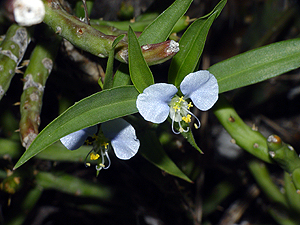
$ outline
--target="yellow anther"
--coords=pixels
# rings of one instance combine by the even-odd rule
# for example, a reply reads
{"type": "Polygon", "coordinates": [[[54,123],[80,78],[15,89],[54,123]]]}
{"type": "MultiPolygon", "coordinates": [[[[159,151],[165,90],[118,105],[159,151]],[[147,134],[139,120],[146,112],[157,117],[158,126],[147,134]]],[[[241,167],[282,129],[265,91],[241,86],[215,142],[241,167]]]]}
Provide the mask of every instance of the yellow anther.
{"type": "Polygon", "coordinates": [[[186,117],[182,117],[182,120],[187,123],[190,123],[191,121],[191,116],[189,113],[186,117]]]}
{"type": "Polygon", "coordinates": [[[96,160],[101,156],[98,154],[91,153],[90,155],[90,159],[92,160],[96,160]]]}
{"type": "Polygon", "coordinates": [[[92,165],[90,163],[86,163],[86,166],[90,167],[92,165]]]}
{"type": "Polygon", "coordinates": [[[185,102],[185,99],[184,101],[183,96],[180,97],[178,102],[181,103],[181,102],[185,102]]]}
{"type": "Polygon", "coordinates": [[[173,106],[173,108],[175,111],[175,112],[180,109],[178,105],[174,105],[176,106],[173,106]]]}
{"type": "Polygon", "coordinates": [[[91,145],[93,143],[91,141],[87,140],[84,142],[88,145],[91,145]]]}
{"type": "Polygon", "coordinates": [[[104,168],[105,166],[105,165],[101,163],[98,165],[104,168]]]}
{"type": "Polygon", "coordinates": [[[199,129],[199,126],[195,123],[194,125],[195,129],[199,129]]]}
{"type": "Polygon", "coordinates": [[[103,145],[105,149],[108,149],[109,143],[105,142],[101,144],[102,147],[103,145]]]}
{"type": "Polygon", "coordinates": [[[95,134],[91,137],[96,140],[98,139],[98,136],[95,134]]]}
{"type": "Polygon", "coordinates": [[[184,132],[184,129],[182,127],[180,127],[179,132],[182,132],[180,133],[184,132]]]}
{"type": "Polygon", "coordinates": [[[190,101],[188,105],[187,106],[189,110],[192,106],[193,107],[192,103],[190,101]]]}

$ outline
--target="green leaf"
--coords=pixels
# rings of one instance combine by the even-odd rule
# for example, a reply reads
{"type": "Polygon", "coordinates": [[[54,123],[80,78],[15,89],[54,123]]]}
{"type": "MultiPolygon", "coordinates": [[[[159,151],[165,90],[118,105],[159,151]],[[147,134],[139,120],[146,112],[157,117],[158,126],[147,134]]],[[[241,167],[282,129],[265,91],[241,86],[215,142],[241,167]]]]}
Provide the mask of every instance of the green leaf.
{"type": "Polygon", "coordinates": [[[128,64],[121,63],[119,67],[114,76],[113,81],[113,87],[117,87],[121,86],[133,84],[131,82],[129,71],[128,64]]]}
{"type": "Polygon", "coordinates": [[[221,62],[214,65],[209,68],[209,71],[214,74],[218,81],[220,93],[232,90],[241,87],[260,82],[264,80],[269,79],[297,68],[300,66],[300,39],[298,38],[272,44],[256,49],[243,53],[221,62]]]}
{"type": "Polygon", "coordinates": [[[185,76],[194,71],[196,68],[204,47],[208,32],[214,20],[218,17],[225,5],[227,1],[226,0],[222,0],[209,14],[202,17],[193,22],[186,31],[183,35],[179,42],[180,50],[173,58],[170,66],[169,73],[169,83],[173,83],[178,87],[185,76]]]}
{"type": "Polygon", "coordinates": [[[136,100],[138,93],[133,86],[123,86],[102,91],[92,95],[76,103],[54,120],[46,127],[44,128],[21,157],[15,166],[15,169],[19,167],[31,158],[62,137],[78,130],[110,120],[132,114],[137,112],[136,105],[136,100]]]}
{"type": "Polygon", "coordinates": [[[181,133],[184,138],[196,149],[202,154],[204,154],[201,149],[200,149],[195,141],[193,134],[191,130],[190,128],[188,132],[183,132],[181,133]]]}
{"type": "Polygon", "coordinates": [[[154,84],[154,79],[152,73],[145,60],[142,54],[141,48],[134,32],[131,27],[129,27],[128,34],[128,51],[129,57],[128,59],[130,75],[132,82],[136,88],[140,93],[142,93],[144,89],[153,84],[154,84]]]}
{"type": "Polygon", "coordinates": [[[146,27],[142,34],[139,37],[139,41],[140,45],[159,43],[165,41],[169,37],[171,33],[173,28],[177,22],[185,13],[189,7],[192,1],[193,0],[176,0],[175,2],[156,18],[150,25],[146,27]]]}
{"type": "Polygon", "coordinates": [[[149,129],[146,130],[146,131],[138,133],[138,137],[141,143],[140,150],[139,148],[139,153],[149,161],[159,168],[168,173],[174,176],[175,176],[192,183],[192,182],[177,166],[169,157],[164,150],[161,145],[154,131],[149,129]]]}
{"type": "MultiPolygon", "coordinates": [[[[196,149],[202,154],[203,154],[202,150],[199,148],[194,138],[193,134],[191,130],[190,124],[182,123],[184,124],[181,124],[183,129],[185,130],[189,130],[186,132],[181,132],[181,135],[196,149]]],[[[174,129],[177,131],[181,130],[180,129],[179,125],[177,124],[179,123],[175,123],[174,125],[174,129]]],[[[172,121],[170,118],[169,119],[168,117],[168,121],[171,125],[172,121]]]]}

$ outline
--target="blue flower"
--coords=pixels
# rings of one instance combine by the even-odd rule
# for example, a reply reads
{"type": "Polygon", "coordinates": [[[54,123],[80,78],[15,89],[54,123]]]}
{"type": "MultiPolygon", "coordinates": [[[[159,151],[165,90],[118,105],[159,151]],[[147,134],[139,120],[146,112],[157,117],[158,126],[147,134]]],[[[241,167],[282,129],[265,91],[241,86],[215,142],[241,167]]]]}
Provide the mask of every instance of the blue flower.
{"type": "Polygon", "coordinates": [[[173,84],[160,83],[154,84],[146,88],[137,98],[136,105],[139,112],[145,120],[155,123],[161,123],[165,121],[169,115],[172,120],[172,129],[174,133],[178,134],[181,132],[187,132],[188,128],[185,130],[182,126],[182,121],[187,125],[191,120],[192,115],[197,121],[196,128],[200,128],[200,120],[189,110],[193,106],[191,102],[185,101],[189,98],[198,109],[205,111],[209,109],[214,105],[218,98],[218,94],[219,90],[217,81],[213,74],[206,70],[201,70],[196,72],[188,74],[183,80],[180,85],[181,92],[184,96],[180,97],[176,94],[178,90],[173,84]],[[179,126],[179,132],[174,131],[174,122],[177,122],[179,126]]]}
{"type": "MultiPolygon", "coordinates": [[[[140,143],[136,136],[135,130],[132,125],[123,119],[118,118],[113,120],[102,123],[101,127],[102,133],[100,132],[96,138],[93,144],[93,150],[87,155],[90,155],[91,160],[97,160],[101,156],[102,161],[96,167],[97,170],[106,169],[110,166],[110,160],[108,154],[110,147],[108,141],[110,140],[112,148],[113,148],[116,155],[119,159],[127,160],[134,156],[138,151],[140,143]],[[108,166],[104,166],[105,156],[108,161],[108,166]]],[[[73,150],[77,149],[84,144],[88,136],[93,136],[97,131],[97,126],[95,125],[72,133],[60,139],[60,140],[65,147],[70,150],[73,150]]]]}
{"type": "Polygon", "coordinates": [[[75,150],[82,146],[85,142],[86,140],[89,136],[93,136],[97,131],[97,125],[89,127],[88,127],[78,131],[72,133],[60,139],[61,143],[68,149],[71,150],[75,150]]]}

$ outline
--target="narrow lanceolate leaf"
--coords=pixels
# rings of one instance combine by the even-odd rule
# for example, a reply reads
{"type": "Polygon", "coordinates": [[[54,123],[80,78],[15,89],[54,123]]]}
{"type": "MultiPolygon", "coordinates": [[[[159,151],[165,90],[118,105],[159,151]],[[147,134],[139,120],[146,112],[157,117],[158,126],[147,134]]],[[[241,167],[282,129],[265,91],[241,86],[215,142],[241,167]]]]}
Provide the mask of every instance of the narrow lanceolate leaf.
{"type": "Polygon", "coordinates": [[[140,138],[141,144],[139,152],[139,153],[149,161],[162,170],[174,176],[176,176],[180,178],[189,182],[192,182],[177,166],[169,157],[164,150],[156,136],[155,132],[151,130],[147,129],[147,131],[141,132],[138,135],[139,140],[140,138]]]}
{"type": "Polygon", "coordinates": [[[11,81],[15,73],[16,67],[22,59],[30,40],[30,36],[26,28],[13,24],[8,30],[5,38],[2,42],[0,48],[0,101],[8,89],[11,81]]]}
{"type": "Polygon", "coordinates": [[[183,132],[181,133],[186,140],[196,149],[202,154],[204,154],[202,150],[200,149],[195,140],[192,132],[191,129],[187,132],[183,132]]]}
{"type": "Polygon", "coordinates": [[[156,18],[150,25],[146,27],[142,34],[139,37],[139,41],[140,45],[150,44],[162,42],[166,40],[170,35],[173,29],[173,28],[177,22],[185,13],[189,7],[192,1],[193,0],[176,0],[175,2],[156,18]]]}
{"type": "Polygon", "coordinates": [[[103,122],[120,117],[135,113],[137,112],[136,104],[136,100],[138,93],[134,86],[125,86],[121,87],[110,89],[92,95],[76,103],[53,121],[45,128],[40,133],[21,157],[15,166],[15,169],[22,165],[31,158],[62,137],[81,129],[103,122]]]}
{"type": "Polygon", "coordinates": [[[200,18],[193,22],[193,23],[186,31],[183,35],[179,42],[180,50],[173,58],[170,66],[169,73],[169,83],[173,83],[178,87],[185,76],[195,70],[203,50],[208,33],[211,26],[214,20],[218,17],[225,5],[227,1],[223,0],[212,10],[212,12],[205,16],[200,18]]]}
{"type": "Polygon", "coordinates": [[[137,39],[131,27],[130,26],[128,31],[129,53],[129,66],[130,76],[133,83],[137,90],[141,93],[142,93],[144,89],[153,84],[154,84],[154,79],[152,73],[145,60],[142,54],[141,48],[137,39]]]}
{"type": "Polygon", "coordinates": [[[298,38],[272,44],[256,49],[246,52],[216,64],[210,67],[209,71],[214,74],[218,81],[220,93],[263,81],[300,67],[300,39],[298,38]]]}

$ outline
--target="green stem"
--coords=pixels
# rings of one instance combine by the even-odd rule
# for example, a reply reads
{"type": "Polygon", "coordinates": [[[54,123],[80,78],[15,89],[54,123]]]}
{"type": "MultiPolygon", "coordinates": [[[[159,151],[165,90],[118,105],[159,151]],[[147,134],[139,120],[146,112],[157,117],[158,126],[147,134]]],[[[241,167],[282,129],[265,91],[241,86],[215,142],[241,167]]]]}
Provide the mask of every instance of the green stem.
{"type": "Polygon", "coordinates": [[[275,185],[271,178],[267,168],[265,164],[264,163],[253,160],[248,163],[248,167],[251,173],[255,179],[261,189],[270,201],[275,203],[282,207],[286,208],[288,210],[289,206],[284,195],[280,192],[279,188],[275,185]]]}
{"type": "Polygon", "coordinates": [[[269,155],[266,138],[259,132],[251,128],[246,124],[243,121],[239,116],[235,110],[228,102],[223,95],[220,95],[218,100],[213,109],[215,115],[223,126],[231,136],[236,144],[256,157],[266,162],[271,163],[273,162],[269,155]]]}
{"type": "MultiPolygon", "coordinates": [[[[66,39],[74,45],[86,51],[99,57],[105,58],[108,57],[113,41],[118,37],[114,36],[106,35],[90,26],[82,22],[77,18],[69,14],[63,10],[60,4],[57,0],[50,0],[48,1],[44,0],[45,10],[46,14],[45,15],[44,22],[50,27],[57,33],[66,39]]],[[[177,52],[172,51],[173,47],[172,42],[168,41],[161,43],[150,45],[142,49],[143,55],[146,61],[149,65],[158,64],[163,62],[169,59],[177,53],[177,52]]],[[[116,47],[115,58],[121,62],[128,63],[128,44],[124,41],[120,41],[116,47]]]]}
{"type": "Polygon", "coordinates": [[[42,106],[42,101],[44,90],[45,84],[50,73],[52,69],[54,60],[60,43],[60,38],[53,37],[52,36],[53,40],[37,44],[31,55],[29,64],[25,72],[24,77],[24,82],[23,92],[21,97],[20,108],[21,115],[20,126],[20,133],[22,145],[27,149],[31,143],[38,134],[38,128],[40,124],[40,114],[42,106]]]}
{"type": "Polygon", "coordinates": [[[292,212],[299,215],[300,213],[300,194],[298,194],[294,185],[291,177],[289,173],[285,172],[284,174],[284,178],[285,186],[284,185],[285,191],[285,195],[288,203],[290,207],[292,212]]]}
{"type": "Polygon", "coordinates": [[[30,41],[30,36],[26,28],[13,24],[8,30],[5,38],[2,42],[0,48],[0,101],[8,89],[12,78],[13,78],[17,66],[23,57],[24,54],[30,41]]]}
{"type": "Polygon", "coordinates": [[[299,168],[300,168],[300,159],[297,153],[292,146],[287,144],[283,142],[282,141],[280,137],[276,135],[271,135],[270,137],[269,135],[267,142],[268,148],[270,155],[275,162],[284,170],[290,173],[299,168]]]}

